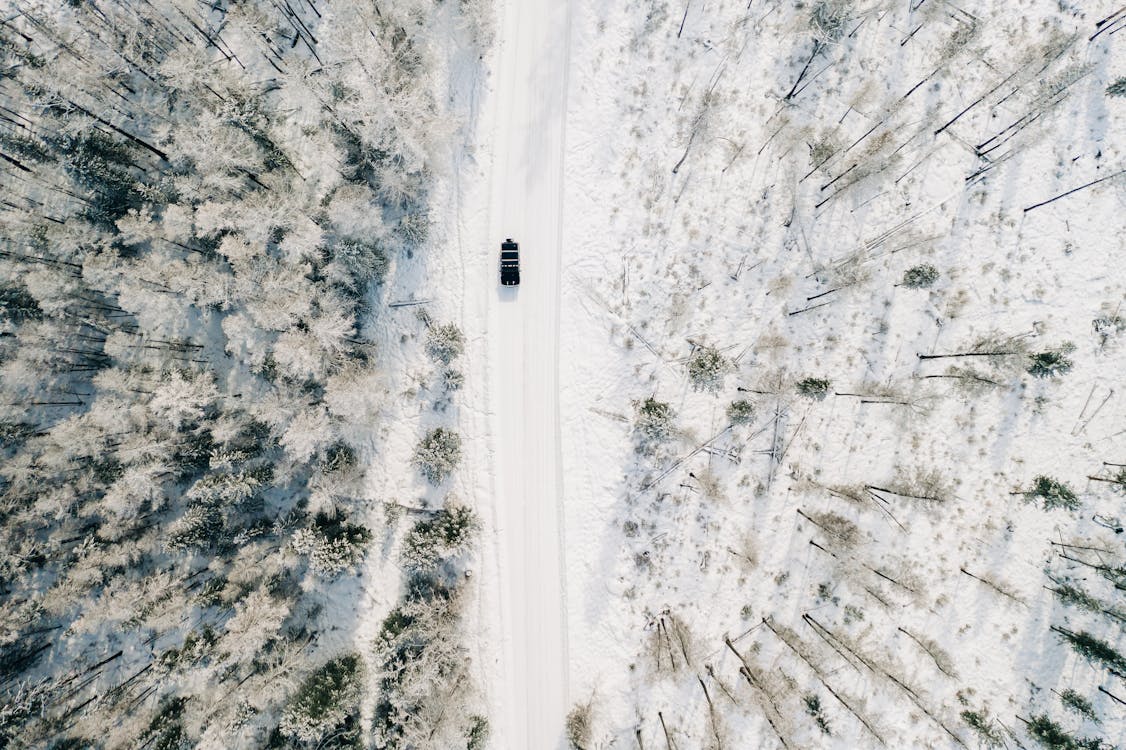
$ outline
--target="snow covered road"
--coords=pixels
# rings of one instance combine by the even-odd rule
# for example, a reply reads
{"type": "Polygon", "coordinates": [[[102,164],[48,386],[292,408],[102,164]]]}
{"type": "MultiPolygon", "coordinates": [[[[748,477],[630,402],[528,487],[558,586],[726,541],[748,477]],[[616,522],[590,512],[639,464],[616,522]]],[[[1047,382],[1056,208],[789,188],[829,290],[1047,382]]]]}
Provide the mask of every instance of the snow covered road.
{"type": "Polygon", "coordinates": [[[492,169],[489,214],[489,256],[492,269],[489,310],[490,409],[493,421],[502,628],[505,643],[496,746],[517,750],[552,750],[563,745],[563,722],[567,707],[567,667],[562,549],[560,448],[558,410],[558,340],[564,129],[569,38],[569,3],[555,0],[507,0],[500,15],[493,99],[492,169]],[[521,244],[522,285],[514,289],[499,287],[495,270],[500,242],[509,236],[521,244]]]}

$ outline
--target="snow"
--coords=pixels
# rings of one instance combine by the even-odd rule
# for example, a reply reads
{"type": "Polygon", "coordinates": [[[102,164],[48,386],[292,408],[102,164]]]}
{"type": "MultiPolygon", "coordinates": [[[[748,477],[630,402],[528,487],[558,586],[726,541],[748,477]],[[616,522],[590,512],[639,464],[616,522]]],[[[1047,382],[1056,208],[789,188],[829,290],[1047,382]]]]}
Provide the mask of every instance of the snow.
{"type": "Polygon", "coordinates": [[[1091,519],[1097,513],[1122,516],[1121,495],[1086,479],[1126,453],[1117,387],[1123,352],[1097,343],[1090,320],[1115,313],[1124,298],[1122,186],[1113,179],[1044,208],[1024,209],[1122,168],[1122,101],[1103,94],[1124,63],[1111,41],[1086,42],[1103,12],[996,2],[967,14],[944,3],[836,3],[848,19],[843,33],[815,57],[800,95],[785,99],[813,49],[812,4],[683,3],[576,4],[565,162],[560,353],[560,397],[571,703],[593,701],[594,747],[665,747],[664,724],[679,747],[773,747],[783,735],[792,747],[872,747],[877,741],[824,687],[823,679],[872,722],[889,747],[977,745],[960,712],[983,710],[1031,747],[1018,719],[1045,712],[1081,736],[1123,737],[1121,713],[1097,685],[1121,693],[1121,684],[1070,651],[1048,626],[1075,621],[1120,644],[1115,622],[1063,605],[1046,589],[1045,568],[1074,577],[1105,601],[1122,601],[1107,583],[1057,556],[1048,541],[1097,545],[1122,560],[1122,542],[1091,519]],[[1032,353],[1075,342],[1074,369],[1058,378],[1033,378],[1023,353],[981,369],[1001,384],[974,391],[939,377],[962,360],[920,360],[916,354],[958,352],[997,335],[1032,353]],[[680,436],[653,457],[634,452],[632,402],[651,396],[673,404],[680,436]],[[685,359],[700,345],[717,346],[735,365],[716,396],[691,389],[685,359]],[[1040,473],[1061,477],[1084,498],[1082,512],[1045,511],[1019,497],[1040,473]],[[1065,714],[1054,692],[1070,687],[1092,700],[1104,721],[1100,727],[1065,714]],[[812,617],[916,693],[832,649],[805,616],[812,617]],[[906,269],[927,261],[942,273],[930,290],[898,286],[906,269]],[[1013,140],[984,160],[972,148],[1030,113],[1035,125],[1002,132],[1013,140]],[[904,631],[931,641],[951,656],[957,678],[949,677],[904,631]],[[745,397],[757,406],[752,424],[728,428],[725,407],[745,397]],[[866,495],[864,485],[933,491],[942,501],[866,495]],[[856,538],[831,535],[811,521],[831,512],[855,526],[856,538]],[[802,704],[805,694],[817,695],[834,734],[822,734],[802,704]],[[802,397],[795,385],[809,376],[833,381],[824,400],[802,397]],[[763,618],[808,653],[820,676],[764,625],[763,618]],[[945,132],[934,133],[979,97],[993,91],[945,132]],[[748,685],[741,658],[762,688],[748,685]],[[858,504],[841,495],[860,487],[858,504]],[[930,74],[930,85],[903,96],[930,74]]]}
{"type": "Polygon", "coordinates": [[[561,528],[562,479],[559,458],[558,378],[559,297],[565,104],[569,58],[569,4],[537,0],[528,2],[509,0],[501,9],[488,124],[482,127],[489,137],[487,231],[474,251],[471,296],[486,291],[486,331],[489,431],[494,474],[496,569],[503,649],[494,687],[494,740],[497,747],[555,748],[561,746],[568,687],[561,528]],[[510,237],[520,244],[522,285],[516,288],[500,288],[497,278],[500,241],[510,237]]]}
{"type": "MultiPolygon", "coordinates": [[[[80,705],[78,735],[108,726],[107,743],[144,744],[167,695],[189,696],[186,731],[208,748],[261,744],[314,666],[342,654],[365,667],[329,720],[356,712],[367,745],[382,743],[373,721],[388,697],[388,620],[419,570],[440,574],[459,594],[438,607],[410,599],[431,652],[416,655],[395,706],[413,747],[455,748],[488,722],[494,749],[815,748],[1036,746],[1023,721],[1047,715],[1077,737],[1125,738],[1121,679],[1059,638],[1080,631],[1122,650],[1124,435],[1126,98],[1106,93],[1126,72],[1119,35],[1126,11],[1060,0],[746,2],[742,0],[493,0],[306,3],[297,9],[205,6],[191,12],[251,69],[203,46],[170,54],[159,67],[175,97],[119,59],[143,28],[157,40],[180,0],[130,8],[79,4],[55,9],[84,55],[50,59],[69,94],[195,165],[171,179],[182,195],[120,215],[116,235],[87,223],[69,200],[38,201],[46,184],[72,185],[63,163],[35,161],[36,183],[11,163],[10,243],[66,262],[12,254],[4,268],[56,320],[89,288],[114,366],[89,379],[43,375],[59,352],[99,341],[55,320],[5,320],[10,419],[33,397],[74,396],[3,464],[10,481],[9,566],[26,577],[8,608],[8,641],[65,632],[30,677],[51,676],[60,699],[32,720],[32,744],[80,705]],[[227,540],[238,554],[199,544],[254,494],[268,473],[271,494],[227,540]],[[208,666],[180,658],[187,634],[206,622],[222,638],[208,666]],[[499,244],[509,236],[522,245],[522,287],[498,286],[499,244]],[[179,663],[173,676],[147,674],[113,710],[87,702],[145,674],[156,657],[179,663]],[[324,530],[320,510],[369,529],[367,553],[324,530]],[[275,137],[295,169],[268,168],[259,143],[230,118],[275,137]],[[417,446],[442,429],[441,471],[419,473],[417,446]],[[424,536],[440,508],[465,520],[454,540],[424,536]],[[1058,699],[1070,689],[1090,700],[1099,721],[1077,714],[1058,699]],[[569,738],[568,712],[586,707],[590,736],[569,738]],[[1067,486],[1064,509],[1030,493],[1035,486],[1067,486]],[[1067,357],[1053,373],[1030,370],[1031,354],[1067,357]],[[149,122],[146,99],[190,123],[149,122]],[[246,110],[200,84],[234,94],[253,81],[246,110]],[[659,425],[641,435],[637,408],[648,401],[659,425]],[[90,665],[109,667],[73,692],[66,686],[90,665]],[[57,557],[42,574],[31,564],[43,545],[57,557]],[[220,258],[192,245],[221,233],[220,258]],[[377,277],[365,307],[347,299],[377,277]],[[38,228],[37,205],[65,217],[38,228]],[[356,138],[336,143],[334,124],[354,126],[356,138]],[[297,587],[258,588],[291,572],[297,587]],[[173,459],[191,480],[174,489],[173,459]],[[145,324],[123,330],[115,310],[145,324]],[[220,673],[239,687],[209,689],[220,673]],[[350,182],[370,167],[375,185],[350,182]],[[104,90],[83,84],[104,70],[104,90]]],[[[13,58],[11,95],[27,124],[57,130],[66,121],[34,95],[48,73],[13,58]]],[[[9,696],[33,715],[28,689],[9,696]]]]}

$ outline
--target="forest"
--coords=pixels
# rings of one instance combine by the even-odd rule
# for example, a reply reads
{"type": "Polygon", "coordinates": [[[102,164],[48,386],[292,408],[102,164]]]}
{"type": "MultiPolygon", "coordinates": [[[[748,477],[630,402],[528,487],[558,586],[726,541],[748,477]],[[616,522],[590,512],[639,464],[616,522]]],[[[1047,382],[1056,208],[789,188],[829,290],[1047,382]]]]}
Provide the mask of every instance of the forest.
{"type": "MultiPolygon", "coordinates": [[[[381,454],[389,391],[403,364],[384,340],[400,335],[388,318],[392,295],[411,294],[415,268],[427,262],[435,163],[460,138],[462,113],[450,110],[448,61],[434,38],[445,34],[469,50],[490,45],[490,9],[482,2],[275,0],[228,2],[78,0],[6,4],[0,29],[0,391],[0,748],[416,747],[420,736],[445,747],[480,747],[488,732],[467,673],[470,656],[461,644],[462,558],[474,541],[475,513],[462,505],[392,513],[407,498],[383,497],[367,469],[381,454]],[[374,592],[392,604],[373,614],[356,603],[374,592]],[[371,638],[355,637],[365,617],[379,617],[371,638]]],[[[413,351],[433,358],[439,392],[448,400],[459,385],[457,327],[420,321],[413,351]]],[[[436,446],[420,434],[416,474],[437,484],[456,467],[456,431],[436,446]]]]}

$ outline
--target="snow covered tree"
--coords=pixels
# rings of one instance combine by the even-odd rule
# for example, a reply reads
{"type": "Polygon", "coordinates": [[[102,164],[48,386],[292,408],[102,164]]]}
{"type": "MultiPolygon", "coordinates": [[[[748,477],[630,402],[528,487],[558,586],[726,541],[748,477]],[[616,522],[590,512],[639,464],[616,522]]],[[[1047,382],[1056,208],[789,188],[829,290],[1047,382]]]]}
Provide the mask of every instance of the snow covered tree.
{"type": "Polygon", "coordinates": [[[634,430],[639,452],[650,452],[659,444],[667,441],[672,437],[674,430],[673,420],[675,415],[671,407],[668,403],[657,401],[654,397],[649,397],[644,400],[634,402],[635,415],[634,424],[634,430]]]}
{"type": "Polygon", "coordinates": [[[1058,634],[1077,653],[1096,665],[1118,673],[1126,673],[1126,658],[1111,645],[1086,631],[1075,632],[1068,629],[1052,625],[1052,630],[1058,634]]]}
{"type": "Polygon", "coordinates": [[[433,485],[439,485],[456,469],[461,457],[461,438],[457,433],[445,428],[436,428],[426,433],[415,449],[412,460],[424,477],[433,485]]]}
{"type": "Polygon", "coordinates": [[[1047,750],[1112,750],[1113,746],[1107,744],[1096,738],[1079,738],[1069,733],[1059,724],[1054,721],[1046,714],[1033,715],[1026,723],[1028,733],[1038,743],[1047,750]]]}
{"type": "Polygon", "coordinates": [[[737,400],[730,403],[726,411],[727,419],[733,424],[746,424],[752,422],[754,418],[755,412],[753,404],[746,400],[737,400]]]}
{"type": "Polygon", "coordinates": [[[305,679],[298,691],[288,702],[282,714],[278,730],[281,735],[302,747],[331,748],[363,748],[359,717],[361,692],[362,664],[359,655],[349,654],[330,661],[305,679]]]}
{"type": "Polygon", "coordinates": [[[707,346],[696,346],[689,358],[687,366],[689,379],[694,389],[716,393],[722,386],[724,376],[731,369],[732,365],[715,347],[707,346]]]}
{"type": "Polygon", "coordinates": [[[428,518],[418,522],[404,539],[402,556],[403,562],[410,570],[421,573],[432,573],[441,564],[459,557],[467,550],[479,524],[476,514],[467,507],[459,505],[448,505],[428,518]]]}
{"type": "Polygon", "coordinates": [[[1039,475],[1034,478],[1032,487],[1023,493],[1024,501],[1031,502],[1041,501],[1044,511],[1059,508],[1069,510],[1077,510],[1080,506],[1080,502],[1074,491],[1065,483],[1044,475],[1039,475]]]}
{"type": "Polygon", "coordinates": [[[208,503],[199,503],[188,508],[170,529],[166,543],[169,548],[175,550],[196,547],[208,547],[216,544],[224,527],[224,519],[221,511],[216,505],[208,503]]]}
{"type": "Polygon", "coordinates": [[[426,347],[427,354],[434,360],[439,363],[447,366],[463,352],[465,341],[464,336],[460,328],[453,322],[442,325],[431,326],[428,331],[426,347]]]}
{"type": "Polygon", "coordinates": [[[805,397],[817,400],[823,400],[829,393],[831,386],[831,382],[825,379],[809,377],[799,381],[796,385],[797,392],[805,397]]]}
{"type": "Polygon", "coordinates": [[[468,653],[456,631],[460,618],[461,598],[456,591],[429,579],[416,579],[410,583],[404,602],[387,616],[375,641],[375,656],[380,668],[380,691],[375,707],[372,729],[376,748],[439,747],[464,746],[466,737],[476,722],[463,712],[469,696],[468,653]]]}
{"type": "Polygon", "coordinates": [[[1054,351],[1050,350],[1030,355],[1030,363],[1026,371],[1038,378],[1050,378],[1067,373],[1071,368],[1073,364],[1064,351],[1054,351]]]}
{"type": "Polygon", "coordinates": [[[905,271],[901,283],[902,285],[909,288],[926,288],[932,286],[938,279],[940,275],[938,270],[932,265],[928,264],[923,264],[909,268],[905,271]]]}
{"type": "Polygon", "coordinates": [[[364,527],[324,513],[318,513],[310,527],[299,530],[293,534],[292,545],[295,551],[308,557],[310,568],[318,574],[328,577],[333,576],[349,568],[361,559],[364,547],[371,538],[371,532],[364,527]]]}

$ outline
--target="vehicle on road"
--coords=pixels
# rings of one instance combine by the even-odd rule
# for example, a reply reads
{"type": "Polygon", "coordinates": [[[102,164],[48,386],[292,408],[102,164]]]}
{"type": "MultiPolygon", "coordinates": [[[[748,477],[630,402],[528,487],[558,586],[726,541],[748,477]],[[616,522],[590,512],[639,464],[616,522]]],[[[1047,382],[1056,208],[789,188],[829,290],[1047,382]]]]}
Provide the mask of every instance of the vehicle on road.
{"type": "Polygon", "coordinates": [[[519,245],[508,237],[501,245],[500,266],[500,283],[504,286],[518,286],[520,281],[519,245]]]}

